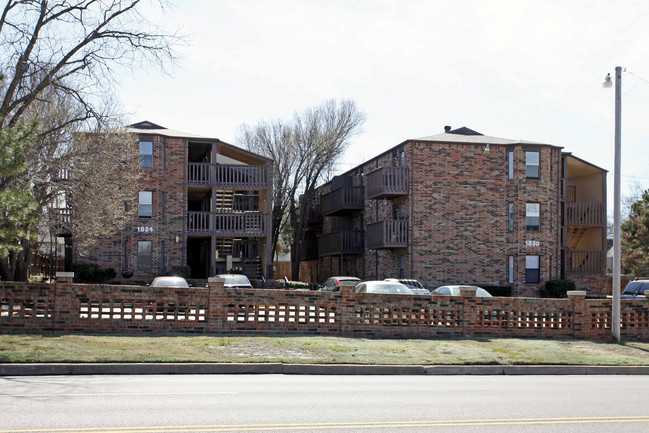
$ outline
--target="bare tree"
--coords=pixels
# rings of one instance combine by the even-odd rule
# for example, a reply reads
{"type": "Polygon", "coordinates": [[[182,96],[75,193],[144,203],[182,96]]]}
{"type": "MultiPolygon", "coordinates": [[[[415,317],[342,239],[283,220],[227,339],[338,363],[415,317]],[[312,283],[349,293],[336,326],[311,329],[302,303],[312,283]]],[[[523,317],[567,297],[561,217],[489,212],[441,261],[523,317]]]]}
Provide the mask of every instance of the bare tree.
{"type": "MultiPolygon", "coordinates": [[[[124,163],[137,160],[135,139],[115,128],[119,117],[106,107],[116,106],[113,101],[105,102],[116,85],[114,71],[116,67],[136,67],[153,64],[164,68],[175,61],[173,45],[181,39],[177,35],[160,33],[157,28],[138,12],[141,0],[9,0],[0,14],[0,74],[3,78],[0,87],[0,129],[13,128],[27,122],[38,124],[36,140],[24,148],[29,169],[10,178],[8,183],[29,185],[38,204],[35,212],[51,216],[47,208],[60,206],[61,201],[76,204],[79,217],[68,225],[82,250],[99,233],[106,233],[124,222],[124,198],[134,199],[132,188],[137,186],[137,175],[131,176],[124,169],[124,163]],[[96,142],[90,146],[88,141],[91,136],[96,142]],[[78,134],[87,130],[91,134],[78,134]]],[[[3,278],[26,280],[30,248],[26,246],[20,256],[7,267],[0,259],[0,268],[3,278]]],[[[56,224],[54,216],[49,222],[56,224]]]]}
{"type": "Polygon", "coordinates": [[[366,117],[357,108],[352,100],[330,100],[318,106],[295,113],[292,120],[288,121],[259,122],[256,126],[242,125],[236,142],[250,150],[271,158],[275,161],[273,177],[273,254],[276,250],[281,234],[286,231],[291,241],[292,279],[299,279],[300,252],[304,239],[308,206],[313,200],[316,186],[331,174],[334,165],[343,155],[349,144],[349,140],[359,133],[366,117]],[[286,224],[290,224],[290,230],[286,230],[286,224]]]}

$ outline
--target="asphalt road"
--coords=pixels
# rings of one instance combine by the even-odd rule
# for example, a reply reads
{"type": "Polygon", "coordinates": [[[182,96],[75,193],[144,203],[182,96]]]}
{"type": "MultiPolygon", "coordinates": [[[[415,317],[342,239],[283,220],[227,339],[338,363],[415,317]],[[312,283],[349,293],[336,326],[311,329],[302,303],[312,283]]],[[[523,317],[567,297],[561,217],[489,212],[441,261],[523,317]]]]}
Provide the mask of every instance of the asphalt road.
{"type": "Polygon", "coordinates": [[[130,376],[74,376],[0,377],[0,432],[58,432],[95,433],[184,432],[289,431],[329,432],[334,431],[369,432],[623,432],[649,432],[649,376],[312,376],[290,375],[134,375],[130,376]]]}

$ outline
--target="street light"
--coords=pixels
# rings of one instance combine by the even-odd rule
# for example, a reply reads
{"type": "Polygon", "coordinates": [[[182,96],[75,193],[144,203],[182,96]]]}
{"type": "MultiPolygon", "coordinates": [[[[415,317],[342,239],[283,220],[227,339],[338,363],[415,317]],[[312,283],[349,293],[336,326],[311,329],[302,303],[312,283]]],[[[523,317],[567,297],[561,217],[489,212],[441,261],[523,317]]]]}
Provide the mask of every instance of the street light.
{"type": "MultiPolygon", "coordinates": [[[[618,343],[621,341],[620,328],[621,323],[620,314],[620,288],[621,266],[621,222],[620,207],[621,151],[621,90],[622,68],[619,66],[615,68],[615,134],[614,201],[614,221],[613,244],[614,248],[612,290],[613,299],[612,308],[612,334],[618,343]]],[[[612,85],[610,73],[606,77],[602,87],[609,89],[612,85]]]]}

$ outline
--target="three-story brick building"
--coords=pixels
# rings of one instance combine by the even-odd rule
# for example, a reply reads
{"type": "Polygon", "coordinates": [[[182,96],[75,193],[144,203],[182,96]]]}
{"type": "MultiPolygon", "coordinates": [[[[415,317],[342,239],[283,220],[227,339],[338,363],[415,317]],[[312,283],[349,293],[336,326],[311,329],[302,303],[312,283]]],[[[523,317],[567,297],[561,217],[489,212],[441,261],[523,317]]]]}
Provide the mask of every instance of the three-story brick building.
{"type": "Polygon", "coordinates": [[[599,293],[603,288],[605,271],[606,171],[563,151],[561,147],[540,143],[485,136],[467,128],[452,130],[448,126],[445,133],[406,141],[319,187],[318,218],[312,218],[302,252],[302,278],[320,281],[331,275],[355,275],[367,280],[397,277],[417,278],[430,288],[446,284],[510,285],[514,295],[536,295],[546,280],[565,278],[574,280],[578,285],[599,293]]]}
{"type": "Polygon", "coordinates": [[[134,280],[147,281],[156,276],[168,273],[173,265],[189,265],[193,279],[202,279],[237,268],[250,277],[272,276],[272,262],[270,257],[272,161],[217,139],[179,132],[145,121],[130,126],[128,130],[139,138],[140,168],[144,171],[145,185],[137,198],[137,211],[133,221],[121,233],[101,239],[94,249],[82,257],[75,256],[75,261],[98,264],[102,268],[112,267],[119,272],[131,271],[134,280]]]}

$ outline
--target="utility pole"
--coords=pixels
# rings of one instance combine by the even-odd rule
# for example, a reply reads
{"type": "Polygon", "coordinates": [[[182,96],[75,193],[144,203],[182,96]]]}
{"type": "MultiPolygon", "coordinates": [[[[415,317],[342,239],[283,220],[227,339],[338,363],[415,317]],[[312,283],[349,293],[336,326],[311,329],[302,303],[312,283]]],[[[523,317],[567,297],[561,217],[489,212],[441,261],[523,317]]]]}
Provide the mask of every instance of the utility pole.
{"type": "Polygon", "coordinates": [[[613,297],[612,314],[612,333],[618,344],[621,340],[620,294],[621,262],[621,212],[620,207],[621,199],[620,194],[621,172],[621,95],[622,73],[622,67],[619,66],[615,68],[615,147],[614,190],[614,254],[612,292],[613,297]]]}

